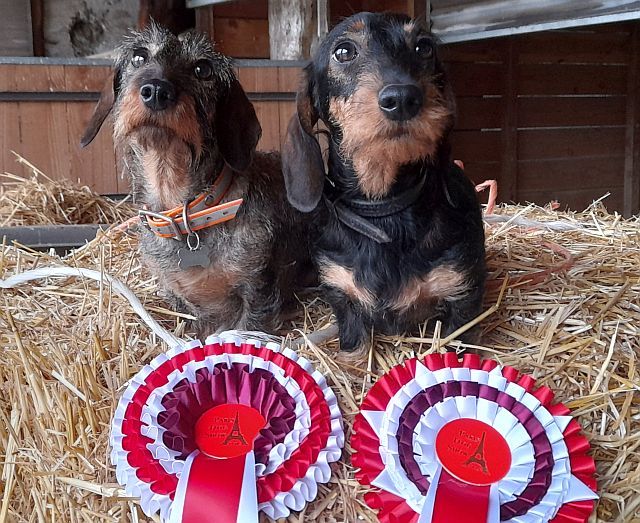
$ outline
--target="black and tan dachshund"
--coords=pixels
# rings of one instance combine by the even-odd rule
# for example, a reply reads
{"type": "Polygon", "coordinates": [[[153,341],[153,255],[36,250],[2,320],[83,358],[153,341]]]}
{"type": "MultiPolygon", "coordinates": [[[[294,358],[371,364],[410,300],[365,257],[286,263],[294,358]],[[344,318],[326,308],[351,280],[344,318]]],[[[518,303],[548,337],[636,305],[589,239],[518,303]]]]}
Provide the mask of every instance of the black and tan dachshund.
{"type": "MultiPolygon", "coordinates": [[[[327,296],[337,319],[343,351],[358,351],[366,347],[371,332],[394,334],[414,330],[420,322],[433,318],[442,320],[444,333],[448,335],[477,316],[481,310],[486,269],[482,215],[473,185],[451,161],[449,137],[455,117],[455,102],[433,37],[422,23],[401,15],[361,13],[342,21],[326,36],[305,71],[306,75],[297,99],[297,113],[291,120],[283,153],[283,167],[289,200],[300,211],[311,212],[321,228],[314,255],[327,296]],[[328,174],[314,127],[320,119],[329,132],[328,174]]],[[[468,331],[462,338],[468,342],[475,336],[468,331]]]]}
{"type": "Polygon", "coordinates": [[[122,44],[114,69],[114,74],[104,90],[82,141],[85,146],[94,138],[108,114],[114,112],[114,140],[125,151],[125,161],[136,201],[143,206],[140,247],[144,260],[156,275],[174,306],[197,317],[197,332],[202,336],[223,329],[273,330],[278,323],[282,305],[292,298],[295,283],[308,257],[307,234],[303,226],[306,219],[287,202],[279,155],[254,152],[262,131],[254,109],[235,76],[231,60],[215,51],[210,41],[202,34],[189,33],[179,38],[162,27],[152,25],[144,31],[134,33],[122,44]]]}

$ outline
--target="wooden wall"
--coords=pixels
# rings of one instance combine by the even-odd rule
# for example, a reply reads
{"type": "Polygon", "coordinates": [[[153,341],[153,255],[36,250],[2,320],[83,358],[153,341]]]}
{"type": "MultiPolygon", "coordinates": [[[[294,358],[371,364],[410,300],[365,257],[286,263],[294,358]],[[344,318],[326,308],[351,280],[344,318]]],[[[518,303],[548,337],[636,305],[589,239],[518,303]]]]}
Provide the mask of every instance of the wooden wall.
{"type": "MultiPolygon", "coordinates": [[[[639,120],[638,25],[620,24],[576,30],[544,33],[449,46],[444,52],[458,101],[458,120],[453,139],[455,157],[464,161],[469,176],[477,183],[490,178],[499,180],[500,200],[545,204],[554,199],[574,209],[582,209],[608,191],[612,195],[606,202],[610,210],[638,212],[640,157],[639,120]]],[[[79,179],[103,193],[127,192],[127,182],[118,175],[109,130],[103,131],[92,145],[81,151],[76,144],[89,117],[95,100],[109,69],[105,66],[0,64],[0,171],[20,172],[9,149],[18,151],[52,177],[79,179]],[[44,101],[27,100],[29,93],[37,93],[44,101]]],[[[293,100],[302,63],[239,61],[238,76],[255,105],[263,127],[263,137],[258,147],[264,150],[279,149],[294,105],[293,100]]]]}
{"type": "Polygon", "coordinates": [[[638,181],[640,166],[628,163],[637,155],[637,141],[633,135],[639,122],[633,108],[639,98],[637,52],[638,24],[617,24],[605,26],[534,34],[450,46],[445,52],[458,102],[458,122],[454,136],[454,155],[464,160],[469,175],[476,180],[498,178],[501,200],[544,203],[554,199],[574,209],[581,209],[606,192],[612,192],[606,203],[610,209],[622,210],[624,206],[624,187],[627,182],[627,206],[638,212],[638,181]]]}
{"type": "MultiPolygon", "coordinates": [[[[214,38],[219,51],[237,58],[250,58],[261,59],[270,57],[268,10],[268,0],[237,0],[232,3],[221,4],[202,7],[196,9],[196,29],[206,32],[214,38]]],[[[329,0],[328,4],[329,18],[329,26],[331,27],[344,18],[361,11],[380,11],[401,12],[413,14],[420,6],[426,6],[425,0],[329,0]]]]}

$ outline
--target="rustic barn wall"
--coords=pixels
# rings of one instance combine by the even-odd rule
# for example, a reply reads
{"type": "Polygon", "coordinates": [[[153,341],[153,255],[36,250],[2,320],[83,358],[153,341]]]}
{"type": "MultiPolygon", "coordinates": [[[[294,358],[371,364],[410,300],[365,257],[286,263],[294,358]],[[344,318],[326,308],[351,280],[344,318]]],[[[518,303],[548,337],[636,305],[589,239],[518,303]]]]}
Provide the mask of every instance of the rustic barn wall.
{"type": "MultiPolygon", "coordinates": [[[[545,204],[554,199],[574,209],[581,209],[607,192],[612,192],[606,203],[611,210],[637,210],[638,206],[640,97],[637,50],[637,26],[631,23],[539,34],[448,46],[444,51],[458,103],[458,121],[453,135],[454,155],[465,162],[467,173],[476,183],[493,177],[499,181],[500,200],[545,204]]],[[[0,65],[0,171],[19,171],[10,152],[11,148],[26,156],[50,176],[77,178],[105,193],[126,192],[127,182],[118,176],[109,132],[101,133],[96,142],[81,152],[76,144],[93,106],[93,101],[74,101],[46,93],[53,91],[75,99],[78,94],[97,93],[107,72],[107,67],[67,65],[0,65]],[[50,101],[25,100],[26,92],[44,93],[50,101]]],[[[254,103],[264,131],[259,147],[264,150],[280,149],[288,121],[295,108],[294,97],[302,64],[293,62],[239,62],[238,76],[254,103]]]]}
{"type": "MultiPolygon", "coordinates": [[[[596,198],[610,191],[608,207],[622,211],[624,195],[625,158],[628,151],[633,157],[633,147],[626,149],[628,104],[639,97],[636,85],[631,81],[632,42],[637,26],[633,24],[618,24],[608,26],[543,33],[450,46],[445,52],[458,102],[458,123],[454,137],[454,153],[465,161],[468,174],[477,181],[497,177],[502,200],[544,202],[556,200],[572,208],[583,208],[596,198]]],[[[632,208],[637,212],[637,194],[632,208]]],[[[634,176],[638,178],[638,164],[634,176]]]]}

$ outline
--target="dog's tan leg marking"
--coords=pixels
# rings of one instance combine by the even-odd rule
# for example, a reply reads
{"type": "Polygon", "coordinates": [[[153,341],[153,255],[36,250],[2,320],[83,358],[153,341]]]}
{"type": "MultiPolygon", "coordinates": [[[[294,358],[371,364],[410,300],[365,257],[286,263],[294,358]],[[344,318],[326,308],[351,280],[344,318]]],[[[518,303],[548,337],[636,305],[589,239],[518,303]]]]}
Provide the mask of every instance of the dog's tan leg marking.
{"type": "Polygon", "coordinates": [[[431,301],[442,299],[447,300],[456,299],[463,295],[468,289],[468,285],[466,281],[465,275],[461,272],[449,266],[442,266],[434,269],[425,276],[411,279],[400,292],[392,304],[392,308],[397,311],[405,311],[412,307],[424,305],[431,301]]]}
{"type": "Polygon", "coordinates": [[[372,308],[375,303],[375,298],[369,290],[356,284],[352,271],[336,264],[330,263],[323,263],[320,267],[320,280],[324,283],[340,290],[353,300],[358,302],[368,308],[372,308]]]}
{"type": "Polygon", "coordinates": [[[215,264],[207,268],[200,268],[196,267],[167,274],[166,282],[170,289],[176,294],[183,297],[196,306],[205,309],[212,304],[223,303],[234,294],[234,289],[239,280],[238,275],[222,269],[215,264]]]}

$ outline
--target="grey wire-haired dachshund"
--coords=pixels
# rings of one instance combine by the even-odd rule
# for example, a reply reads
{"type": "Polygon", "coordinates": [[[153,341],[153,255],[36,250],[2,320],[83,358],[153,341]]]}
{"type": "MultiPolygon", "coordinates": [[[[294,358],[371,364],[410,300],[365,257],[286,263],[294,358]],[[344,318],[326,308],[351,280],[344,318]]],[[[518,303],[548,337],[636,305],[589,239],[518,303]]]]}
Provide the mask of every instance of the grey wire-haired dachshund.
{"type": "MultiPolygon", "coordinates": [[[[290,202],[301,211],[312,213],[321,230],[314,252],[325,294],[337,318],[342,351],[364,349],[372,331],[395,334],[416,329],[418,323],[430,318],[442,319],[444,334],[451,334],[481,311],[485,277],[484,233],[481,212],[473,185],[451,161],[449,139],[455,112],[454,98],[432,36],[424,24],[403,15],[360,13],[341,22],[324,38],[307,69],[297,100],[297,114],[292,118],[283,152],[283,167],[290,202]],[[328,174],[325,168],[314,128],[319,119],[323,121],[329,132],[328,174]]],[[[466,332],[467,341],[476,335],[466,332]]]]}
{"type": "Polygon", "coordinates": [[[103,91],[81,143],[84,147],[92,141],[109,113],[114,113],[114,136],[116,145],[124,147],[126,167],[131,177],[134,200],[143,205],[140,247],[143,257],[176,307],[197,317],[198,335],[205,335],[222,329],[273,330],[277,325],[282,306],[292,298],[299,271],[304,270],[308,252],[304,228],[305,218],[287,203],[279,155],[254,152],[262,131],[254,109],[235,76],[230,59],[216,52],[208,39],[202,34],[190,33],[180,38],[155,24],[143,31],[132,34],[121,46],[111,79],[103,91]]]}

